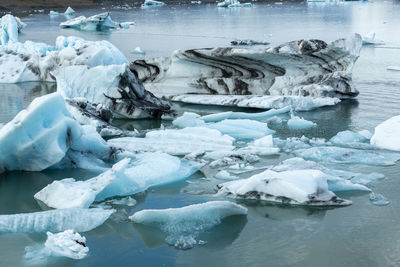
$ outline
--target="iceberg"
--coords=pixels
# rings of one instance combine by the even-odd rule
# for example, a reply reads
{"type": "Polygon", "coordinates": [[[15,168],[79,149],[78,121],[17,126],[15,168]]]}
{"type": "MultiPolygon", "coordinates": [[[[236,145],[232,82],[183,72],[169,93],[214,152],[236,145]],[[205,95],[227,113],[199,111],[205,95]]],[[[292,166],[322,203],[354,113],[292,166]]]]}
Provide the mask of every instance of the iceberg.
{"type": "Polygon", "coordinates": [[[15,17],[9,14],[7,14],[0,18],[1,31],[0,29],[0,45],[5,45],[9,43],[9,42],[13,43],[18,42],[18,36],[21,31],[26,25],[25,23],[21,22],[21,20],[17,17],[15,17]]]}
{"type": "Polygon", "coordinates": [[[163,101],[157,98],[151,93],[145,90],[143,84],[138,81],[126,64],[118,65],[98,66],[90,68],[86,66],[70,66],[59,70],[56,76],[57,84],[57,91],[61,93],[64,98],[69,99],[83,98],[91,103],[97,104],[101,104],[103,108],[111,110],[114,118],[137,118],[160,117],[162,114],[170,112],[170,106],[163,101]]]}
{"type": "Polygon", "coordinates": [[[118,23],[112,20],[108,11],[103,13],[99,14],[86,18],[85,16],[80,16],[61,23],[60,26],[62,28],[71,28],[83,31],[103,31],[111,29],[124,28],[129,28],[129,26],[133,24],[131,22],[127,23],[118,23]]]}
{"type": "Polygon", "coordinates": [[[227,217],[238,215],[247,215],[247,208],[241,206],[231,202],[225,201],[211,201],[206,203],[191,205],[180,208],[173,208],[161,210],[143,210],[136,213],[129,217],[129,219],[138,224],[143,224],[152,227],[157,227],[166,234],[166,242],[169,244],[181,249],[188,249],[199,243],[201,244],[200,240],[196,240],[200,234],[221,223],[221,220],[227,217]]]}
{"type": "MultiPolygon", "coordinates": [[[[217,130],[224,134],[240,139],[249,139],[260,138],[266,135],[272,134],[276,131],[269,129],[267,123],[246,119],[226,119],[213,123],[206,123],[198,114],[189,112],[185,112],[181,117],[179,117],[173,121],[173,125],[182,128],[187,127],[191,127],[195,126],[204,127],[217,130]]],[[[210,120],[212,121],[216,119],[215,118],[210,120]]]]}
{"type": "Polygon", "coordinates": [[[395,116],[385,121],[377,126],[373,135],[370,141],[370,143],[374,146],[384,149],[392,150],[396,151],[400,151],[400,114],[399,116],[395,116]]]}
{"type": "Polygon", "coordinates": [[[280,150],[278,147],[274,147],[273,139],[272,135],[267,135],[267,136],[259,138],[248,144],[248,146],[246,147],[241,148],[236,151],[240,152],[244,152],[258,155],[263,156],[278,154],[280,150]]]}
{"type": "Polygon", "coordinates": [[[137,75],[140,80],[146,84],[146,88],[158,96],[163,96],[174,101],[182,101],[196,103],[241,106],[249,106],[267,108],[275,108],[284,107],[281,102],[307,101],[309,106],[312,99],[317,98],[319,103],[337,103],[339,99],[355,97],[359,94],[352,82],[352,68],[359,55],[362,45],[361,35],[356,34],[347,39],[340,39],[329,44],[321,40],[302,40],[294,41],[266,49],[252,49],[228,47],[203,49],[179,50],[175,51],[170,58],[158,58],[134,61],[130,67],[137,75]],[[282,106],[272,106],[274,102],[282,106]]]}
{"type": "Polygon", "coordinates": [[[58,16],[60,15],[71,16],[75,14],[75,11],[70,7],[68,7],[64,13],[60,13],[56,11],[50,10],[49,15],[52,16],[58,16]]]}
{"type": "Polygon", "coordinates": [[[304,130],[312,128],[316,126],[316,123],[304,119],[297,116],[292,115],[290,119],[288,120],[287,125],[289,129],[294,130],[304,130]]]}
{"type": "Polygon", "coordinates": [[[268,45],[271,43],[264,41],[248,40],[233,40],[235,41],[231,41],[231,45],[234,46],[247,46],[264,45],[268,45]]]}
{"type": "Polygon", "coordinates": [[[390,201],[385,197],[381,194],[373,193],[371,193],[369,198],[372,204],[378,206],[385,206],[390,204],[390,201]]]}
{"type": "Polygon", "coordinates": [[[164,2],[152,0],[145,0],[143,4],[140,6],[143,8],[151,7],[160,6],[164,6],[165,4],[164,2]]]}
{"type": "Polygon", "coordinates": [[[318,170],[300,170],[277,172],[266,170],[247,179],[236,180],[217,185],[218,191],[217,196],[226,196],[241,199],[253,199],[280,203],[285,204],[300,205],[323,206],[339,206],[350,205],[351,201],[345,200],[338,197],[328,189],[327,179],[325,174],[318,170]]]}
{"type": "Polygon", "coordinates": [[[12,233],[23,232],[27,233],[36,232],[60,232],[71,229],[77,232],[84,232],[89,231],[103,224],[116,210],[105,210],[100,208],[86,209],[74,208],[72,209],[61,209],[30,213],[26,213],[9,215],[0,215],[0,233],[12,233]]]}
{"type": "Polygon", "coordinates": [[[253,5],[250,3],[245,3],[241,4],[238,0],[226,0],[217,4],[218,7],[226,7],[230,8],[235,7],[250,7],[253,5]]]}
{"type": "Polygon", "coordinates": [[[34,195],[34,199],[41,201],[49,207],[58,209],[75,208],[88,208],[93,202],[98,194],[112,182],[122,171],[129,164],[130,160],[127,158],[122,160],[116,164],[109,170],[103,173],[98,176],[85,181],[77,181],[73,178],[68,178],[58,181],[53,182],[34,195]]]}
{"type": "Polygon", "coordinates": [[[366,35],[362,37],[362,44],[365,45],[383,45],[386,43],[383,41],[375,38],[376,35],[375,32],[371,32],[366,35]]]}
{"type": "Polygon", "coordinates": [[[212,114],[199,117],[202,121],[207,122],[218,122],[227,119],[241,119],[262,120],[268,119],[270,118],[280,114],[284,114],[290,112],[290,106],[288,106],[283,108],[277,109],[272,109],[267,111],[254,113],[240,112],[234,112],[230,111],[226,112],[212,114]]]}
{"type": "Polygon", "coordinates": [[[167,129],[147,132],[145,138],[133,137],[126,137],[110,139],[108,143],[112,146],[134,152],[152,152],[161,151],[173,155],[182,156],[194,152],[205,153],[203,152],[226,150],[230,151],[234,149],[233,143],[234,139],[228,135],[224,135],[220,132],[216,130],[203,127],[189,127],[182,129],[167,129]]]}
{"type": "Polygon", "coordinates": [[[321,146],[319,147],[311,147],[313,148],[295,150],[294,153],[297,156],[309,160],[331,163],[359,164],[382,166],[393,165],[400,159],[400,154],[383,151],[373,150],[362,150],[350,148],[346,148],[329,146],[321,146]]]}
{"type": "Polygon", "coordinates": [[[98,201],[117,196],[127,196],[142,192],[151,187],[164,185],[180,181],[186,179],[198,170],[203,165],[182,159],[163,153],[157,152],[159,153],[145,153],[136,155],[128,164],[119,166],[117,171],[115,173],[115,178],[101,192],[97,194],[96,199],[98,201]]]}
{"type": "Polygon", "coordinates": [[[373,146],[369,144],[369,140],[371,139],[372,135],[368,130],[365,130],[357,132],[353,132],[349,130],[344,131],[340,132],[329,140],[333,145],[345,147],[373,149],[373,146]]]}
{"type": "Polygon", "coordinates": [[[396,71],[400,71],[400,66],[388,66],[387,69],[388,70],[396,71]]]}
{"type": "Polygon", "coordinates": [[[67,257],[73,259],[78,259],[76,260],[82,259],[86,257],[90,249],[86,245],[86,238],[82,236],[78,233],[76,233],[72,230],[67,230],[60,233],[55,233],[47,232],[47,239],[45,243],[45,247],[50,253],[50,255],[55,256],[67,257]]]}

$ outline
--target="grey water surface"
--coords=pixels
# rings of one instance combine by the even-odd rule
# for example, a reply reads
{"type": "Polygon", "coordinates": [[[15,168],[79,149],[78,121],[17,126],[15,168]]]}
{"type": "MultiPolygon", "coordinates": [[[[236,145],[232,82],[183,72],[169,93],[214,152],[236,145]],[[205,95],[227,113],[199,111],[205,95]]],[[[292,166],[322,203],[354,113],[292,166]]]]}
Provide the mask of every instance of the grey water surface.
{"type": "MultiPolygon", "coordinates": [[[[80,261],[57,258],[48,259],[51,266],[274,266],[400,266],[400,162],[395,165],[383,167],[358,165],[345,166],[337,165],[338,169],[346,168],[356,172],[376,172],[385,174],[385,179],[373,183],[370,188],[388,198],[392,202],[387,206],[375,206],[370,203],[368,194],[355,192],[339,193],[339,196],[353,201],[352,206],[336,209],[292,207],[255,202],[240,202],[250,209],[247,218],[231,217],[205,234],[206,244],[183,251],[165,244],[161,235],[127,221],[127,216],[140,209],[178,207],[215,199],[212,182],[205,180],[201,173],[197,173],[187,181],[154,189],[134,197],[138,200],[138,205],[132,208],[118,206],[118,213],[99,228],[83,234],[90,249],[89,256],[80,261]]],[[[353,79],[360,93],[356,99],[343,101],[337,105],[299,114],[306,119],[316,122],[318,126],[312,130],[291,132],[284,127],[277,128],[276,137],[302,136],[330,138],[340,131],[349,129],[355,131],[366,129],[372,131],[377,124],[400,113],[400,72],[385,70],[388,65],[400,65],[400,1],[373,1],[367,2],[340,2],[312,3],[254,4],[253,8],[227,9],[217,8],[215,4],[168,6],[145,9],[111,10],[112,19],[119,22],[135,21],[136,25],[130,29],[104,32],[81,32],[57,27],[65,19],[64,15],[52,18],[45,14],[24,17],[23,21],[28,24],[20,37],[21,41],[29,40],[54,44],[58,35],[73,35],[92,40],[107,40],[113,43],[131,60],[143,57],[130,53],[139,45],[146,53],[145,57],[169,56],[176,49],[229,46],[231,40],[238,39],[266,40],[276,45],[290,40],[316,38],[331,41],[357,32],[364,35],[373,30],[386,44],[380,47],[364,47],[354,68],[353,79]]],[[[97,174],[78,170],[27,172],[13,172],[0,175],[0,215],[38,211],[42,210],[32,196],[55,179],[70,177],[86,179],[97,174]]],[[[8,122],[36,97],[56,90],[56,85],[47,83],[0,84],[0,123],[8,122]]],[[[21,266],[27,264],[23,257],[25,247],[44,243],[46,234],[0,234],[0,266],[21,266]]],[[[144,130],[170,125],[168,121],[153,120],[115,121],[122,128],[144,130]]],[[[192,111],[204,114],[226,111],[232,109],[212,106],[175,105],[177,112],[192,111]]],[[[256,165],[260,167],[278,163],[290,156],[283,153],[274,157],[265,157],[256,165]]],[[[80,12],[87,16],[106,11],[99,8],[80,12]]],[[[249,177],[251,172],[242,176],[249,177]]],[[[254,110],[239,109],[250,112],[254,110]]]]}

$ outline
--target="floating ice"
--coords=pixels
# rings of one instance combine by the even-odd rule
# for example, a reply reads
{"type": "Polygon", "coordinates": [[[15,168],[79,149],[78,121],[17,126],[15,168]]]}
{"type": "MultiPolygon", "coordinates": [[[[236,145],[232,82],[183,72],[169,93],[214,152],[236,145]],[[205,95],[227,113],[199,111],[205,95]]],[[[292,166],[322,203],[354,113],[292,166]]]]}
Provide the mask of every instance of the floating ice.
{"type": "Polygon", "coordinates": [[[287,125],[289,129],[294,130],[302,130],[309,129],[316,126],[316,123],[304,119],[297,116],[293,116],[293,114],[289,120],[288,119],[287,125]]]}
{"type": "Polygon", "coordinates": [[[78,30],[87,31],[102,31],[111,29],[122,28],[129,28],[130,25],[132,25],[132,22],[124,23],[120,24],[112,20],[108,11],[103,13],[99,14],[86,18],[85,16],[80,16],[61,23],[60,26],[62,28],[73,28],[78,30]]]}
{"type": "Polygon", "coordinates": [[[264,156],[278,154],[280,150],[278,147],[274,147],[274,145],[272,135],[267,135],[267,136],[257,139],[250,143],[249,143],[247,147],[241,148],[237,151],[244,152],[255,154],[262,156],[264,156]]]}
{"type": "Polygon", "coordinates": [[[391,203],[390,202],[386,197],[385,197],[381,194],[371,193],[370,196],[370,200],[372,204],[379,206],[385,206],[391,203]]]}
{"type": "Polygon", "coordinates": [[[247,210],[246,208],[231,202],[225,201],[211,201],[205,203],[192,205],[180,208],[173,208],[161,210],[143,210],[136,213],[129,217],[133,222],[159,228],[167,235],[166,240],[167,243],[181,249],[187,249],[191,248],[199,242],[195,239],[202,233],[221,223],[221,220],[227,217],[235,215],[247,215],[247,210]]]}
{"type": "Polygon", "coordinates": [[[400,71],[400,66],[388,66],[387,69],[388,70],[396,71],[400,71]]]}
{"type": "Polygon", "coordinates": [[[18,42],[18,35],[21,31],[26,25],[25,23],[21,22],[21,20],[17,17],[15,17],[9,14],[7,14],[2,17],[1,16],[0,23],[1,27],[0,32],[0,45],[5,45],[9,43],[9,42],[13,43],[18,42]]]}
{"type": "Polygon", "coordinates": [[[377,147],[391,150],[400,151],[400,114],[399,116],[395,116],[387,120],[380,124],[375,128],[375,132],[370,141],[371,144],[377,147]]]}
{"type": "Polygon", "coordinates": [[[353,147],[356,148],[373,148],[366,142],[368,142],[372,135],[369,131],[366,130],[358,132],[358,133],[347,130],[345,131],[340,132],[329,140],[332,144],[339,146],[353,147]]]}
{"type": "Polygon", "coordinates": [[[50,16],[57,16],[61,15],[70,16],[76,13],[75,12],[70,6],[69,6],[64,13],[60,13],[56,11],[51,10],[49,13],[50,16]]]}
{"type": "Polygon", "coordinates": [[[383,45],[386,43],[383,41],[375,38],[375,32],[371,32],[366,35],[362,37],[362,44],[365,45],[383,45]]]}
{"type": "Polygon", "coordinates": [[[219,151],[219,150],[230,151],[234,149],[233,143],[234,138],[222,134],[219,131],[202,127],[188,127],[180,130],[170,129],[147,132],[145,138],[129,137],[117,138],[109,140],[108,143],[115,147],[125,149],[134,152],[147,151],[151,152],[160,151],[173,155],[185,155],[194,152],[219,151]]]}
{"type": "Polygon", "coordinates": [[[137,203],[137,201],[133,198],[129,196],[127,197],[125,197],[117,199],[113,199],[106,201],[106,204],[117,205],[122,205],[132,207],[136,205],[137,203]]]}
{"type": "Polygon", "coordinates": [[[101,104],[103,108],[111,110],[115,118],[138,118],[159,117],[164,113],[168,113],[170,108],[168,104],[155,97],[150,92],[146,91],[142,84],[138,81],[127,65],[124,64],[120,65],[98,66],[90,68],[86,66],[70,66],[59,70],[56,76],[57,82],[57,91],[61,93],[65,99],[70,99],[83,98],[92,103],[101,104]]]}
{"type": "Polygon", "coordinates": [[[52,210],[39,212],[8,215],[0,215],[0,233],[32,232],[44,232],[48,231],[53,232],[61,232],[70,229],[79,232],[84,232],[89,231],[103,224],[115,210],[104,210],[100,208],[88,209],[72,208],[74,209],[66,209],[52,210]]]}
{"type": "Polygon", "coordinates": [[[163,2],[152,0],[145,0],[143,4],[141,6],[142,8],[151,7],[158,6],[162,6],[166,4],[163,2]]]}
{"type": "Polygon", "coordinates": [[[225,180],[233,180],[238,179],[238,177],[230,174],[228,171],[224,170],[220,171],[215,175],[215,178],[225,180]]]}
{"type": "Polygon", "coordinates": [[[159,153],[148,153],[138,154],[134,160],[131,160],[129,164],[119,166],[120,169],[115,171],[115,177],[111,183],[107,186],[96,196],[96,200],[102,200],[110,197],[119,196],[126,196],[142,192],[151,187],[173,183],[187,178],[197,171],[202,165],[162,153],[158,152],[159,153]]]}
{"type": "Polygon", "coordinates": [[[137,47],[130,53],[134,54],[145,55],[146,53],[139,47],[137,47]]]}
{"type": "Polygon", "coordinates": [[[54,234],[50,232],[47,232],[47,239],[45,243],[45,247],[50,251],[52,256],[58,256],[67,257],[73,259],[82,259],[86,257],[90,249],[86,245],[86,238],[82,236],[78,233],[76,233],[72,230],[66,230],[66,231],[59,233],[54,234]]]}
{"type": "Polygon", "coordinates": [[[204,104],[212,104],[238,106],[248,106],[264,108],[278,108],[286,106],[291,102],[295,110],[300,106],[305,106],[309,109],[318,105],[324,105],[337,103],[339,98],[355,97],[359,92],[354,88],[351,77],[353,64],[358,58],[362,43],[361,36],[357,34],[350,38],[338,40],[328,44],[320,40],[302,40],[294,41],[270,48],[249,49],[228,47],[207,49],[192,49],[184,51],[179,50],[174,52],[170,58],[159,58],[134,61],[131,65],[131,69],[137,73],[140,80],[146,83],[146,88],[159,96],[164,96],[176,101],[204,104]],[[295,104],[300,101],[305,103],[295,104]]]}
{"type": "Polygon", "coordinates": [[[254,199],[281,203],[285,204],[302,205],[329,206],[335,206],[350,205],[351,201],[338,198],[333,192],[329,191],[326,176],[327,175],[318,170],[300,170],[279,172],[275,172],[270,170],[265,171],[249,178],[224,183],[217,186],[219,190],[217,195],[224,195],[235,198],[254,199]]]}
{"type": "Polygon", "coordinates": [[[227,8],[236,7],[250,7],[253,5],[250,3],[245,3],[241,4],[238,0],[226,0],[223,2],[221,2],[216,5],[219,7],[229,7],[227,8]]]}
{"type": "Polygon", "coordinates": [[[376,166],[385,165],[392,165],[400,159],[400,154],[382,151],[372,150],[361,150],[349,148],[336,147],[324,146],[314,147],[306,149],[301,149],[294,151],[294,154],[305,159],[324,162],[331,163],[361,164],[372,165],[378,165],[376,166]]]}
{"type": "Polygon", "coordinates": [[[254,113],[240,112],[234,112],[230,111],[226,112],[212,114],[199,117],[199,119],[203,120],[205,122],[218,122],[227,119],[241,119],[262,120],[268,119],[270,118],[277,115],[287,113],[290,111],[290,106],[288,106],[283,108],[277,109],[273,109],[263,112],[254,113]]]}
{"type": "MultiPolygon", "coordinates": [[[[182,128],[187,127],[198,126],[205,127],[217,130],[234,138],[243,139],[249,139],[260,138],[266,135],[272,134],[276,131],[269,129],[267,123],[246,119],[226,119],[213,123],[207,123],[197,114],[189,112],[185,112],[181,117],[179,117],[173,121],[174,125],[182,128]]],[[[228,115],[220,115],[213,117],[212,115],[210,121],[214,121],[222,118],[222,117],[228,115]]],[[[243,114],[239,114],[238,117],[245,115],[243,114]]]]}
{"type": "Polygon", "coordinates": [[[268,45],[271,43],[264,41],[247,40],[233,40],[235,41],[231,41],[231,45],[234,46],[247,46],[264,45],[268,45]]]}
{"type": "Polygon", "coordinates": [[[125,168],[129,164],[130,160],[126,158],[116,164],[109,170],[103,173],[98,176],[85,181],[77,181],[73,178],[68,178],[58,181],[53,182],[34,195],[34,198],[41,201],[49,207],[58,209],[73,208],[88,208],[93,202],[98,194],[120,175],[125,168]]]}

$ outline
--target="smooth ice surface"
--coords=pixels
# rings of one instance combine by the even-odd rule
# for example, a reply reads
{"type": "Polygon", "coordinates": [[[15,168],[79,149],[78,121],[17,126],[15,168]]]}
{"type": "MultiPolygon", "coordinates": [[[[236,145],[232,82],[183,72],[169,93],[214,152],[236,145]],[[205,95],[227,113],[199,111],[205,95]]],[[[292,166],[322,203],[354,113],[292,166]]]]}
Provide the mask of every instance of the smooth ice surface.
{"type": "Polygon", "coordinates": [[[305,159],[323,162],[332,163],[360,164],[383,166],[388,165],[394,165],[400,158],[400,154],[383,151],[375,150],[361,150],[357,149],[347,148],[328,146],[321,146],[319,147],[314,147],[306,149],[301,149],[294,151],[294,154],[305,159]]]}
{"type": "Polygon", "coordinates": [[[303,130],[312,128],[316,126],[316,123],[304,119],[297,116],[293,116],[288,120],[287,124],[288,128],[292,130],[303,130]]]}
{"type": "Polygon", "coordinates": [[[72,117],[67,110],[63,99],[58,93],[52,93],[35,99],[26,110],[21,111],[15,118],[0,129],[0,172],[7,170],[16,170],[39,171],[47,168],[60,161],[71,146],[78,141],[82,134],[81,127],[72,117]]]}
{"type": "Polygon", "coordinates": [[[53,232],[59,232],[71,229],[78,232],[84,232],[89,231],[103,224],[115,210],[105,210],[100,208],[88,209],[74,208],[72,209],[61,209],[30,213],[25,213],[9,215],[0,215],[0,233],[34,232],[44,232],[48,231],[53,232]]]}
{"type": "Polygon", "coordinates": [[[166,240],[167,243],[181,249],[186,249],[191,248],[199,242],[196,239],[198,235],[221,223],[221,220],[227,217],[235,215],[247,215],[247,208],[228,201],[211,201],[206,203],[191,205],[180,208],[173,208],[161,210],[143,210],[136,213],[129,217],[133,222],[159,228],[167,235],[166,240]]]}
{"type": "Polygon", "coordinates": [[[199,119],[203,120],[205,122],[218,122],[227,119],[241,119],[262,120],[268,119],[276,115],[288,113],[290,110],[290,106],[288,106],[283,108],[277,109],[272,109],[267,111],[254,113],[242,112],[235,112],[231,111],[219,113],[212,114],[199,117],[199,119]]]}
{"type": "Polygon", "coordinates": [[[41,201],[49,207],[58,209],[73,208],[89,208],[95,199],[98,193],[99,193],[112,182],[127,165],[131,161],[128,159],[124,159],[117,163],[109,170],[95,177],[85,181],[77,181],[73,178],[68,178],[58,181],[53,182],[34,195],[34,198],[41,201]]]}
{"type": "Polygon", "coordinates": [[[224,135],[220,132],[216,130],[203,127],[188,127],[183,129],[170,129],[153,131],[147,132],[145,138],[131,137],[116,138],[108,141],[110,145],[130,151],[134,152],[147,151],[151,152],[160,151],[173,155],[185,155],[194,152],[204,152],[222,150],[227,150],[229,151],[234,149],[233,143],[234,139],[228,135],[224,135]]]}
{"type": "Polygon", "coordinates": [[[350,205],[351,201],[341,199],[336,196],[333,192],[329,191],[326,176],[327,175],[318,170],[300,170],[277,172],[268,170],[248,178],[224,183],[217,186],[219,190],[217,194],[240,199],[251,199],[262,200],[286,204],[301,205],[333,206],[342,205],[350,205]]]}
{"type": "Polygon", "coordinates": [[[67,257],[73,259],[82,259],[88,255],[89,249],[86,245],[86,238],[77,233],[72,230],[67,230],[60,233],[55,233],[47,232],[47,239],[45,243],[45,247],[50,251],[52,256],[58,256],[67,257]]]}
{"type": "Polygon", "coordinates": [[[197,171],[202,166],[164,153],[157,152],[155,153],[145,153],[136,155],[135,159],[131,160],[129,164],[118,166],[118,172],[116,169],[115,179],[96,196],[96,200],[102,200],[111,197],[132,195],[146,190],[151,187],[163,185],[180,181],[187,178],[197,171]]]}
{"type": "MultiPolygon", "coordinates": [[[[215,122],[211,122],[207,123],[197,114],[189,112],[185,112],[184,114],[173,121],[174,125],[181,128],[188,127],[199,126],[217,130],[234,138],[241,139],[249,139],[260,138],[267,135],[274,133],[276,131],[269,129],[267,123],[257,121],[248,119],[225,119],[215,122]]],[[[216,120],[215,116],[211,121],[216,120]]],[[[243,117],[243,114],[238,116],[243,117]]]]}
{"type": "Polygon", "coordinates": [[[400,114],[399,116],[395,116],[383,122],[376,127],[374,134],[370,140],[371,144],[377,147],[391,150],[400,151],[400,114]]]}

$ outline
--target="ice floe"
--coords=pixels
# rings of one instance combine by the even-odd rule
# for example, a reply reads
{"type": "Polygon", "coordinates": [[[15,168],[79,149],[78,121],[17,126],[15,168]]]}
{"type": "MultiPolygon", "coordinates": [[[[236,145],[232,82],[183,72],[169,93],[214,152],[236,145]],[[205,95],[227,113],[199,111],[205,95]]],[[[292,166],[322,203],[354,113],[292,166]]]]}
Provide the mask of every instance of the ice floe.
{"type": "Polygon", "coordinates": [[[210,115],[201,116],[199,119],[203,120],[205,122],[218,122],[227,119],[242,119],[263,120],[268,119],[276,115],[288,113],[290,110],[290,106],[288,106],[283,108],[277,109],[272,109],[267,111],[254,113],[244,112],[234,112],[230,111],[226,112],[210,114],[210,115]]]}
{"type": "Polygon", "coordinates": [[[111,139],[107,142],[115,147],[125,149],[134,152],[141,152],[146,151],[150,152],[161,151],[173,155],[186,155],[195,152],[203,153],[210,151],[220,151],[218,150],[230,151],[234,149],[233,143],[234,139],[228,135],[224,135],[220,132],[216,130],[203,127],[189,127],[182,129],[167,129],[147,132],[145,138],[133,137],[126,137],[111,139]]]}
{"type": "Polygon", "coordinates": [[[230,8],[239,7],[250,7],[253,5],[250,3],[241,3],[237,0],[226,0],[217,4],[218,7],[226,7],[230,8]]]}
{"type": "Polygon", "coordinates": [[[82,16],[77,17],[61,23],[60,26],[62,28],[73,28],[78,30],[87,31],[102,31],[111,29],[124,28],[128,28],[134,23],[132,22],[118,23],[112,20],[109,12],[105,12],[99,14],[88,17],[82,16]]]}
{"type": "Polygon", "coordinates": [[[169,244],[181,249],[188,249],[193,247],[194,245],[199,244],[200,240],[196,240],[200,234],[221,223],[221,220],[227,217],[235,215],[247,215],[247,210],[246,208],[231,202],[225,201],[211,201],[205,203],[192,205],[180,208],[173,208],[161,210],[143,210],[136,213],[129,217],[132,221],[136,223],[158,228],[166,234],[166,242],[169,244]]]}
{"type": "Polygon", "coordinates": [[[400,116],[395,116],[378,125],[375,129],[375,131],[370,141],[371,144],[377,147],[396,151],[400,151],[400,116]]]}
{"type": "Polygon", "coordinates": [[[86,257],[90,249],[86,245],[86,238],[82,236],[78,233],[76,233],[72,230],[67,230],[60,233],[55,233],[47,232],[47,239],[45,243],[45,247],[49,250],[52,256],[56,256],[67,257],[73,259],[82,259],[86,257]]]}
{"type": "Polygon", "coordinates": [[[300,170],[277,172],[267,170],[250,178],[226,182],[217,186],[218,190],[217,195],[224,195],[230,197],[242,199],[251,199],[268,201],[286,204],[301,205],[330,206],[335,206],[350,205],[351,201],[345,200],[338,197],[328,189],[326,174],[318,170],[300,170]]]}
{"type": "Polygon", "coordinates": [[[372,204],[378,206],[385,206],[390,204],[390,201],[385,197],[381,194],[375,193],[371,193],[369,198],[372,204]]]}
{"type": "Polygon", "coordinates": [[[362,41],[363,45],[383,45],[386,43],[383,41],[375,38],[376,35],[375,32],[371,32],[366,35],[362,37],[362,41]]]}
{"type": "Polygon", "coordinates": [[[309,160],[331,163],[359,164],[374,165],[380,166],[391,165],[396,164],[394,163],[400,159],[400,154],[390,152],[374,150],[363,150],[350,148],[346,148],[330,146],[321,146],[317,147],[313,147],[305,149],[301,149],[294,151],[295,155],[303,158],[309,160]]]}
{"type": "Polygon", "coordinates": [[[71,209],[61,209],[38,212],[30,213],[25,213],[9,215],[0,215],[0,233],[32,232],[60,232],[71,229],[78,232],[84,232],[89,231],[103,224],[114,212],[114,210],[105,210],[100,208],[86,209],[75,208],[71,209]]]}
{"type": "Polygon", "coordinates": [[[152,0],[145,0],[143,4],[140,6],[143,8],[151,7],[164,6],[165,4],[164,2],[152,0]]]}
{"type": "Polygon", "coordinates": [[[304,130],[312,128],[316,126],[316,123],[304,119],[297,116],[292,115],[290,119],[288,120],[287,125],[289,129],[294,130],[304,130]]]}
{"type": "Polygon", "coordinates": [[[267,108],[276,108],[283,107],[282,103],[292,102],[306,101],[308,107],[330,103],[337,103],[339,98],[347,98],[356,96],[358,92],[354,87],[352,81],[352,68],[359,55],[362,44],[361,36],[357,34],[347,39],[341,39],[328,44],[320,40],[302,40],[294,41],[266,49],[253,49],[226,47],[222,48],[181,50],[175,51],[170,58],[160,58],[135,61],[131,65],[131,69],[137,73],[140,80],[146,83],[147,88],[158,96],[164,96],[174,101],[203,104],[211,104],[239,106],[249,106],[267,108]],[[320,98],[314,102],[314,98],[320,98]]]}
{"type": "Polygon", "coordinates": [[[385,69],[395,71],[400,71],[400,66],[389,66],[385,69]]]}
{"type": "Polygon", "coordinates": [[[65,11],[66,12],[61,13],[56,11],[50,10],[49,15],[52,16],[58,16],[60,15],[71,16],[75,14],[75,10],[73,9],[69,6],[65,11]]]}

